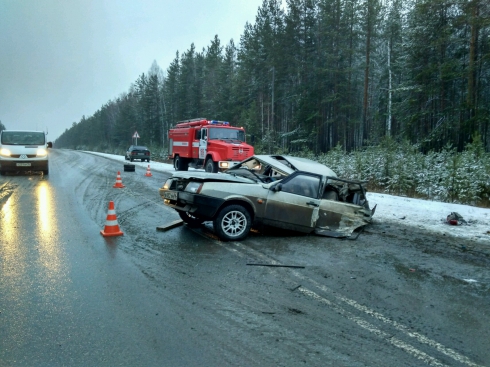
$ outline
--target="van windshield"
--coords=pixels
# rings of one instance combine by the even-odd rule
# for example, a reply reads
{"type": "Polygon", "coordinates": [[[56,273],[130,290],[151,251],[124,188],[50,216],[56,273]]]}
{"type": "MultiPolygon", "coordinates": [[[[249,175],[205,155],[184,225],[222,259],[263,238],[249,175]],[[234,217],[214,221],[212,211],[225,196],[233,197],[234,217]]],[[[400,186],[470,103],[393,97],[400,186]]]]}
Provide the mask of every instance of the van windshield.
{"type": "Polygon", "coordinates": [[[44,132],[17,131],[3,131],[1,135],[1,144],[6,145],[45,145],[45,136],[44,132]]]}

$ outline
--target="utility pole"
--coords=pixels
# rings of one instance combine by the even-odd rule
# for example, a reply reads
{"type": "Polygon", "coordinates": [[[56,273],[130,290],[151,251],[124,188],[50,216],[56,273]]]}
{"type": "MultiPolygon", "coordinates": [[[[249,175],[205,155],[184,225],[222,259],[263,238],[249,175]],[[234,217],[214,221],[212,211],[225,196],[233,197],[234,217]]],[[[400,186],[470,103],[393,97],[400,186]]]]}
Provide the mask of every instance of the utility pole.
{"type": "MultiPolygon", "coordinates": [[[[271,126],[272,126],[269,132],[270,136],[271,138],[272,136],[271,132],[274,130],[274,95],[275,75],[275,68],[273,65],[272,70],[272,97],[271,116],[271,126]]],[[[270,138],[269,140],[269,154],[271,154],[271,146],[272,142],[270,138]]]]}
{"type": "Polygon", "coordinates": [[[386,126],[386,136],[390,137],[391,133],[391,117],[392,97],[392,74],[390,61],[391,57],[391,46],[389,42],[388,47],[388,68],[389,76],[388,97],[388,114],[386,126]]]}

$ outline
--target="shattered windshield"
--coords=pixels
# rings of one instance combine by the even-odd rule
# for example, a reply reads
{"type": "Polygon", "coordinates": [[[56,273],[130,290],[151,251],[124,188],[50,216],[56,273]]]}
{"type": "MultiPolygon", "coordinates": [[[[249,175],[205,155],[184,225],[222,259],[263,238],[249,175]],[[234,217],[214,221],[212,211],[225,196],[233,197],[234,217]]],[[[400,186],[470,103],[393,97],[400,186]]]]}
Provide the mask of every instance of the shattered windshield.
{"type": "Polygon", "coordinates": [[[214,127],[209,129],[209,139],[211,140],[215,139],[228,140],[237,140],[241,142],[245,142],[245,131],[241,130],[226,128],[214,127]]]}
{"type": "Polygon", "coordinates": [[[253,180],[257,182],[268,183],[279,180],[287,176],[286,174],[282,173],[277,170],[272,166],[261,161],[255,158],[253,158],[244,161],[229,169],[225,173],[229,174],[248,178],[253,180]]]}

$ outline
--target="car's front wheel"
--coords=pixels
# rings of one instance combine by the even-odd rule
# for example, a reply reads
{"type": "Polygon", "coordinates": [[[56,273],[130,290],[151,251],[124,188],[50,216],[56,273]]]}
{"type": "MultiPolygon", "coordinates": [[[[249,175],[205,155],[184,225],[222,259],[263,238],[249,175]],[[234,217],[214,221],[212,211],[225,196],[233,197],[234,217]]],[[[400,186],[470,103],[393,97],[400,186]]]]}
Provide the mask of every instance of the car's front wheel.
{"type": "Polygon", "coordinates": [[[251,216],[247,209],[241,205],[229,205],[222,209],[214,220],[213,225],[216,233],[220,239],[227,241],[233,240],[236,241],[244,239],[248,234],[250,230],[252,222],[251,220],[251,216]]]}
{"type": "Polygon", "coordinates": [[[193,216],[187,212],[179,211],[178,211],[180,218],[186,223],[191,226],[196,226],[196,227],[200,225],[204,222],[204,219],[197,217],[193,216]]]}

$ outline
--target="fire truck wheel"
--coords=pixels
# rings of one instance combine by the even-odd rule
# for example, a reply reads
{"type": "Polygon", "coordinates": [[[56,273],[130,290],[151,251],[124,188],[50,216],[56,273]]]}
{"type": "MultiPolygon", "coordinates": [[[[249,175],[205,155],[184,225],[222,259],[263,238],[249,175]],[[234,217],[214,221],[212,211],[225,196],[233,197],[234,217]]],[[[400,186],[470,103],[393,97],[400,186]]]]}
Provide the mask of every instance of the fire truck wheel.
{"type": "Polygon", "coordinates": [[[181,156],[176,155],[174,158],[174,167],[176,171],[187,171],[188,169],[188,161],[180,157],[181,156]]]}
{"type": "Polygon", "coordinates": [[[211,158],[209,158],[206,162],[205,166],[205,170],[206,172],[217,173],[218,171],[218,166],[217,162],[213,162],[211,158]]]}

